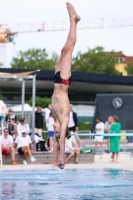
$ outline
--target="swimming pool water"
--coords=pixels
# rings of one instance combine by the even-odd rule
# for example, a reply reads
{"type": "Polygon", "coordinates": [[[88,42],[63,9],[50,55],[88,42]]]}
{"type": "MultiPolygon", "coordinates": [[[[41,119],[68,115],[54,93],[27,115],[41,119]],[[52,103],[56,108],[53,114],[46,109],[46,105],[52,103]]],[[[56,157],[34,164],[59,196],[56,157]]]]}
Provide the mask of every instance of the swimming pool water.
{"type": "Polygon", "coordinates": [[[120,170],[116,169],[70,169],[60,170],[29,170],[7,171],[0,171],[0,200],[44,200],[133,200],[133,171],[120,170]]]}

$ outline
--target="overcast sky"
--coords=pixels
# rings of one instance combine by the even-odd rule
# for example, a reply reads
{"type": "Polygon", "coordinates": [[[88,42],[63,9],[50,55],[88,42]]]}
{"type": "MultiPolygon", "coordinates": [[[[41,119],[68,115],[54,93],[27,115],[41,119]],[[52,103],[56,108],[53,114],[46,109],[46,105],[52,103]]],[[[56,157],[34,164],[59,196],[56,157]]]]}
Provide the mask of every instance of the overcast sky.
{"type": "MultiPolygon", "coordinates": [[[[10,25],[12,23],[48,22],[49,21],[68,21],[68,16],[66,8],[66,0],[0,0],[0,24],[6,23],[10,25]]],[[[74,55],[79,51],[83,52],[87,51],[87,47],[93,48],[99,45],[105,47],[105,51],[109,51],[113,50],[118,51],[122,51],[127,55],[133,55],[133,27],[126,28],[122,28],[100,29],[93,29],[77,30],[77,42],[74,51],[74,55]]],[[[133,0],[71,0],[83,21],[88,19],[92,19],[94,20],[103,18],[105,19],[132,19],[133,22],[133,0]]],[[[16,45],[11,44],[7,44],[6,53],[6,62],[8,68],[13,56],[17,54],[17,52],[21,50],[24,51],[30,48],[46,48],[49,54],[54,51],[59,54],[67,36],[68,31],[63,31],[59,32],[46,32],[19,34],[15,38],[16,45]]]]}

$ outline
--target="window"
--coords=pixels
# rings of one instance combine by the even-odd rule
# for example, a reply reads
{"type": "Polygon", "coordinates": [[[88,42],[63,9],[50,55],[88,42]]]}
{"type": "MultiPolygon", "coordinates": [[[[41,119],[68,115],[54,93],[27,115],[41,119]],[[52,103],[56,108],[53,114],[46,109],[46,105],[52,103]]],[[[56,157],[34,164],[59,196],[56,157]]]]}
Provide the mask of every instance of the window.
{"type": "Polygon", "coordinates": [[[123,57],[119,57],[118,59],[118,63],[124,63],[125,59],[123,57]]]}

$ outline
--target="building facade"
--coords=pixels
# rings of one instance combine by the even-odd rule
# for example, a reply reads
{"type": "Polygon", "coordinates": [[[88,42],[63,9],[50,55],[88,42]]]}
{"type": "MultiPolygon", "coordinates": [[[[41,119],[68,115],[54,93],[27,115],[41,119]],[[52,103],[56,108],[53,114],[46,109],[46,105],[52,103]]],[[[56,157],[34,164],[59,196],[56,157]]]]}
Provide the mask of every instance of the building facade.
{"type": "MultiPolygon", "coordinates": [[[[72,83],[69,89],[69,98],[71,102],[71,103],[78,104],[85,104],[90,105],[94,104],[95,99],[97,94],[101,94],[122,93],[132,93],[133,89],[133,80],[132,76],[111,75],[99,74],[85,73],[77,72],[73,72],[72,75],[72,83]]],[[[51,97],[53,92],[53,83],[54,71],[46,70],[41,70],[38,72],[31,71],[24,69],[0,69],[0,75],[1,75],[5,73],[11,74],[16,76],[20,73],[25,75],[27,72],[27,74],[31,73],[32,74],[36,73],[36,96],[45,97],[51,97]]],[[[0,77],[0,96],[4,101],[9,103],[16,104],[21,103],[22,89],[22,83],[19,77],[15,79],[7,79],[9,78],[1,79],[0,77]]],[[[32,96],[32,81],[30,80],[25,80],[25,100],[27,103],[32,96]]]]}
{"type": "Polygon", "coordinates": [[[117,71],[118,71],[123,75],[127,76],[128,75],[126,69],[128,63],[133,60],[133,56],[126,56],[126,55],[121,52],[123,51],[118,51],[120,52],[116,52],[118,56],[118,65],[117,63],[115,67],[117,71]]]}

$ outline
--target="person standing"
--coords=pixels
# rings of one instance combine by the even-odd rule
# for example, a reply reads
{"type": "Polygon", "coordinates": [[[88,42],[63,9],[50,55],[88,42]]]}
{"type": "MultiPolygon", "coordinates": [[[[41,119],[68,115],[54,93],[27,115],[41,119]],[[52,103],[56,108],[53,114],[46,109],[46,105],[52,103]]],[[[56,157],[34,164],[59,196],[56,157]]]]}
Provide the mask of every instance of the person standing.
{"type": "Polygon", "coordinates": [[[0,140],[1,146],[2,154],[7,155],[11,154],[12,162],[11,164],[14,165],[16,165],[15,156],[15,150],[13,146],[13,138],[10,134],[9,136],[9,130],[6,128],[5,127],[3,135],[0,136],[0,140]]]}
{"type": "MultiPolygon", "coordinates": [[[[47,108],[44,109],[45,113],[45,119],[47,130],[48,132],[49,122],[49,115],[51,111],[52,107],[52,106],[53,105],[49,104],[48,103],[47,108]]],[[[49,148],[50,146],[50,144],[49,137],[47,137],[48,135],[47,133],[46,137],[48,145],[49,148]]]]}
{"type": "Polygon", "coordinates": [[[75,136],[74,134],[78,133],[78,120],[77,113],[72,110],[73,106],[74,105],[70,104],[70,115],[68,125],[69,130],[72,135],[71,140],[75,145],[80,147],[80,140],[79,136],[75,136]]]}
{"type": "Polygon", "coordinates": [[[5,124],[4,123],[5,116],[7,112],[6,104],[2,101],[4,100],[0,100],[0,125],[1,127],[5,124]]]}
{"type": "MultiPolygon", "coordinates": [[[[109,133],[111,129],[111,127],[113,123],[113,117],[111,116],[109,116],[107,121],[105,123],[104,127],[104,131],[105,133],[109,133]]],[[[103,137],[107,140],[107,148],[108,148],[106,152],[109,153],[110,151],[110,137],[108,136],[103,137]]]]}
{"type": "Polygon", "coordinates": [[[53,105],[49,104],[48,103],[47,108],[44,109],[45,113],[45,117],[46,125],[47,126],[49,115],[51,111],[52,107],[52,106],[53,105]]]}
{"type": "Polygon", "coordinates": [[[52,112],[50,112],[49,117],[46,119],[48,119],[47,126],[48,132],[49,146],[50,150],[49,148],[49,152],[52,152],[53,150],[53,136],[54,134],[53,129],[54,119],[52,115],[52,112]]]}
{"type": "Polygon", "coordinates": [[[68,127],[70,131],[77,132],[78,130],[78,120],[77,113],[72,110],[73,106],[74,105],[70,104],[70,116],[69,120],[68,127]]]}
{"type": "Polygon", "coordinates": [[[37,111],[35,113],[35,133],[38,133],[41,137],[42,135],[43,125],[43,121],[42,108],[39,106],[37,106],[37,111]]]}
{"type": "MultiPolygon", "coordinates": [[[[102,118],[100,117],[98,117],[96,121],[97,121],[96,127],[95,128],[96,134],[104,134],[104,123],[102,122],[102,118]]],[[[95,136],[94,143],[95,141],[95,153],[97,150],[98,142],[100,144],[101,150],[101,155],[103,152],[103,136],[95,136]]]]}
{"type": "MultiPolygon", "coordinates": [[[[110,139],[110,152],[112,152],[112,162],[114,162],[115,158],[116,155],[116,162],[118,162],[119,149],[120,137],[118,136],[111,136],[110,139]]],[[[116,115],[114,116],[113,117],[113,125],[111,127],[111,132],[114,133],[120,133],[121,129],[121,124],[119,123],[119,119],[116,115]]]]}

